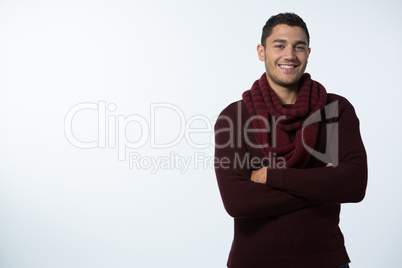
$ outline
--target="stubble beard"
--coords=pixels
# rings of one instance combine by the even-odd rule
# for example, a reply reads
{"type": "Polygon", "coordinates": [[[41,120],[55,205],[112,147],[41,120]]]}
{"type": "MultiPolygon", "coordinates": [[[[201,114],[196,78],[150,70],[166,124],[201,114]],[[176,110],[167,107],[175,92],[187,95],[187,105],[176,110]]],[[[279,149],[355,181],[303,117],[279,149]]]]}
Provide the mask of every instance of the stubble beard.
{"type": "Polygon", "coordinates": [[[300,79],[302,75],[303,74],[299,74],[293,81],[287,82],[283,81],[279,79],[270,72],[268,66],[266,69],[266,73],[268,77],[269,77],[272,82],[282,87],[288,88],[292,88],[296,87],[297,89],[299,82],[300,79]]]}

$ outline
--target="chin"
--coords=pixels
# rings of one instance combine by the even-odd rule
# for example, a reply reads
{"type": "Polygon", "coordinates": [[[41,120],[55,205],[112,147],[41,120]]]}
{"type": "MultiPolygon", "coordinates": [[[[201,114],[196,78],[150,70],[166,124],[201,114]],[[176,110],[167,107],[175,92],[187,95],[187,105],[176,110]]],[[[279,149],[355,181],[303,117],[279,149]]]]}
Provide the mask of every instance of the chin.
{"type": "Polygon", "coordinates": [[[294,84],[298,84],[299,79],[301,78],[302,74],[301,74],[283,75],[282,74],[274,75],[268,73],[269,78],[276,84],[283,87],[290,87],[296,85],[294,84]]]}
{"type": "Polygon", "coordinates": [[[281,79],[281,82],[283,82],[283,84],[293,85],[297,83],[300,79],[302,75],[303,74],[299,74],[295,75],[291,77],[286,77],[288,78],[281,79]]]}
{"type": "Polygon", "coordinates": [[[298,84],[299,79],[293,79],[291,80],[282,80],[275,82],[279,85],[283,87],[290,87],[295,85],[298,84]]]}

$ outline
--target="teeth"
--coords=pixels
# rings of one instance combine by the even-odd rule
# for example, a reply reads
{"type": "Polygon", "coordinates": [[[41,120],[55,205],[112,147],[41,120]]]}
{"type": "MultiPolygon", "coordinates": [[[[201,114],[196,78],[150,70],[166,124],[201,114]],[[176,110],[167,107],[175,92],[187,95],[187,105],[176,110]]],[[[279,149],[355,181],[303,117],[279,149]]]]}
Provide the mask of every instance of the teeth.
{"type": "Polygon", "coordinates": [[[290,69],[296,67],[293,65],[279,65],[280,67],[290,69]]]}

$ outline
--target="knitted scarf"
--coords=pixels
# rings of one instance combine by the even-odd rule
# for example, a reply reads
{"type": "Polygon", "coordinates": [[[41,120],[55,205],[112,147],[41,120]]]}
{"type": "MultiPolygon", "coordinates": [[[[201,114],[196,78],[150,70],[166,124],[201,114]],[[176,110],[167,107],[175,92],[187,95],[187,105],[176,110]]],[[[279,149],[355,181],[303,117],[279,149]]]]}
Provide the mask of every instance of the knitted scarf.
{"type": "Polygon", "coordinates": [[[255,81],[251,89],[244,92],[242,97],[252,118],[252,124],[255,129],[261,130],[266,129],[263,131],[254,131],[255,138],[264,155],[269,159],[271,154],[276,153],[275,157],[284,157],[286,167],[296,167],[301,168],[305,166],[312,155],[305,148],[305,144],[314,149],[318,134],[319,122],[303,126],[306,119],[312,116],[320,116],[318,110],[322,110],[325,106],[327,102],[327,94],[325,88],[319,83],[311,79],[309,73],[304,73],[299,82],[299,89],[296,102],[291,108],[286,108],[282,106],[278,97],[274,91],[269,85],[266,76],[265,72],[259,80],[255,81]],[[288,133],[296,130],[295,139],[292,143],[288,133]]]}

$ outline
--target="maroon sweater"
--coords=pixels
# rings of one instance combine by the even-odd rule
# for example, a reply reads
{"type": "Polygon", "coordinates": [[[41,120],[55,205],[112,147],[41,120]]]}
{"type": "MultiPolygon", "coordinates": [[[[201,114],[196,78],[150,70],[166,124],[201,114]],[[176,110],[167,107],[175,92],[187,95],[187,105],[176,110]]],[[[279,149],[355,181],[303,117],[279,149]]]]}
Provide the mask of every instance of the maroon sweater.
{"type": "MultiPolygon", "coordinates": [[[[256,143],[252,135],[245,134],[243,130],[250,116],[243,101],[234,102],[224,109],[218,118],[215,127],[215,170],[221,195],[225,209],[234,219],[234,238],[227,265],[231,268],[336,268],[350,261],[344,245],[344,240],[339,225],[340,203],[359,202],[364,198],[367,182],[367,160],[359,129],[359,121],[351,104],[343,97],[333,94],[328,94],[328,103],[339,100],[339,117],[321,122],[315,151],[326,153],[327,123],[338,123],[339,143],[339,165],[335,167],[325,167],[326,164],[312,156],[305,169],[287,168],[272,168],[267,170],[267,185],[250,181],[251,170],[261,168],[249,164],[257,159],[264,157],[260,149],[250,146],[250,141],[256,143]]],[[[330,142],[332,151],[336,145],[330,142]]]]}

